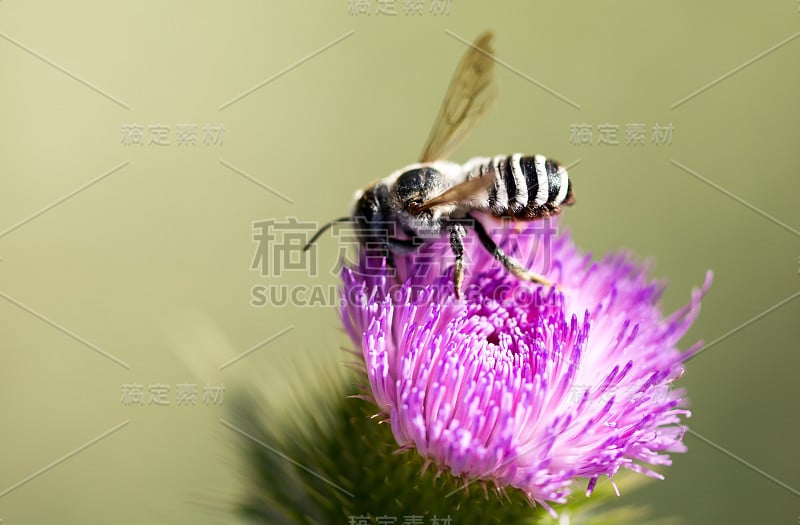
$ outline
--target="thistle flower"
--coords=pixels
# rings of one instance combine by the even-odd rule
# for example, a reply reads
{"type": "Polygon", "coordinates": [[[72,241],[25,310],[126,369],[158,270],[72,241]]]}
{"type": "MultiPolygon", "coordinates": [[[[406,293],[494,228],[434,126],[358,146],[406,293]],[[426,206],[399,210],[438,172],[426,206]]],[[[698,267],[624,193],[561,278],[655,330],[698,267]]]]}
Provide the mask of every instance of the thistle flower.
{"type": "Polygon", "coordinates": [[[700,300],[710,284],[710,273],[702,290],[695,290],[688,305],[665,318],[656,303],[665,287],[647,277],[648,269],[624,254],[613,254],[596,263],[577,249],[568,235],[556,235],[552,223],[538,220],[521,232],[503,231],[498,240],[505,251],[560,285],[559,289],[545,288],[513,277],[476,242],[466,243],[465,299],[457,301],[452,287],[452,260],[446,240],[429,242],[421,251],[395,258],[394,268],[364,252],[357,263],[343,269],[342,319],[346,330],[363,355],[371,398],[389,424],[400,449],[415,449],[426,462],[467,482],[478,480],[520,489],[533,504],[565,503],[574,479],[586,478],[588,496],[601,476],[610,478],[623,468],[660,478],[648,465],[670,465],[669,452],[684,452],[682,418],[690,415],[683,390],[671,388],[671,383],[683,374],[682,364],[700,345],[682,353],[675,345],[699,313],[700,300]]]}

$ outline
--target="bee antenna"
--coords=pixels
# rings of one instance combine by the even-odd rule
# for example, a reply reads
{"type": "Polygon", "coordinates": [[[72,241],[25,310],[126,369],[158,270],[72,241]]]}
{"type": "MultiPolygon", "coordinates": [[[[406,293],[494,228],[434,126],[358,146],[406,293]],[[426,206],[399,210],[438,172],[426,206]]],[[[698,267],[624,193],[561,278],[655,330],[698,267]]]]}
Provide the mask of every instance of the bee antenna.
{"type": "Polygon", "coordinates": [[[322,226],[311,238],[304,247],[302,251],[307,251],[316,241],[319,237],[334,225],[339,223],[348,222],[350,221],[350,217],[340,217],[329,222],[322,226]]]}

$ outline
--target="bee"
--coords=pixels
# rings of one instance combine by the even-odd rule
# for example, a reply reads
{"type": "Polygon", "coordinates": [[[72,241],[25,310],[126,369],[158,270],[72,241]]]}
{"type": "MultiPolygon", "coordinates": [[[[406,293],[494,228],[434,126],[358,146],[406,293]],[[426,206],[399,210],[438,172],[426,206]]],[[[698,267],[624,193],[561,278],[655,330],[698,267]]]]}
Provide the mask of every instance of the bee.
{"type": "Polygon", "coordinates": [[[479,36],[466,52],[456,70],[418,163],[402,168],[356,192],[351,215],[334,220],[322,227],[310,240],[304,249],[309,248],[321,234],[336,223],[353,222],[361,248],[376,250],[392,264],[393,254],[412,253],[428,240],[448,234],[455,260],[453,282],[456,297],[461,298],[464,275],[464,241],[467,227],[474,230],[483,247],[511,273],[521,279],[552,287],[555,283],[529,270],[499,247],[472,212],[483,212],[502,219],[529,221],[559,214],[562,206],[574,204],[572,185],[564,166],[542,155],[517,155],[473,158],[462,165],[444,159],[462,142],[497,97],[491,31],[479,36]]]}

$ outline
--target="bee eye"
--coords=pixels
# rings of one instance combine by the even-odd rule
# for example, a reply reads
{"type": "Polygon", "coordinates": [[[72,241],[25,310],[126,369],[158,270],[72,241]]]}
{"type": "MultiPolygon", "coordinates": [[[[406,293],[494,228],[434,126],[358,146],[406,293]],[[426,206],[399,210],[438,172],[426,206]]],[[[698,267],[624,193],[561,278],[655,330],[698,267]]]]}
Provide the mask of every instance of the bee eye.
{"type": "Polygon", "coordinates": [[[406,211],[414,213],[422,204],[422,200],[418,199],[409,199],[411,200],[407,200],[404,204],[406,211]]]}

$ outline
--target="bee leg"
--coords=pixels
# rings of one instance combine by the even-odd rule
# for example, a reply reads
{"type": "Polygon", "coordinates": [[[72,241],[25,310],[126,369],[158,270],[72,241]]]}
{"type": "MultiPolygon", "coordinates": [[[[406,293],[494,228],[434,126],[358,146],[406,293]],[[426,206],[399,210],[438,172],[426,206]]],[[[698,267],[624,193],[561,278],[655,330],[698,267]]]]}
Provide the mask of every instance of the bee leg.
{"type": "Polygon", "coordinates": [[[463,258],[464,252],[464,248],[463,239],[467,232],[462,224],[454,223],[448,226],[450,233],[450,245],[455,257],[454,273],[453,277],[455,294],[457,299],[461,299],[462,295],[462,285],[464,277],[464,262],[463,258]]]}
{"type": "Polygon", "coordinates": [[[535,282],[547,286],[553,286],[554,282],[525,268],[522,264],[512,257],[506,254],[494,241],[480,222],[473,217],[469,217],[473,227],[483,247],[511,273],[520,279],[535,282]]]}

